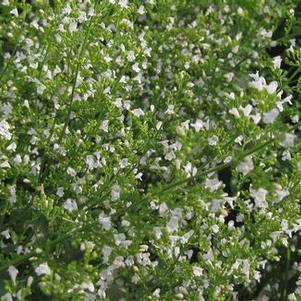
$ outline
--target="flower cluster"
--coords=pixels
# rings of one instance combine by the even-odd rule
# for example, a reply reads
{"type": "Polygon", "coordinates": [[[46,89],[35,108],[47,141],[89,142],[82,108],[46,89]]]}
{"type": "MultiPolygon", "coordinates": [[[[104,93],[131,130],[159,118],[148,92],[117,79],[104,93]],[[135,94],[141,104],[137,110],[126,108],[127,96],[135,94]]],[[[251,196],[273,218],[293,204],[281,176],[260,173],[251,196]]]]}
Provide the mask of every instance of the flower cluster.
{"type": "Polygon", "coordinates": [[[301,169],[300,137],[301,49],[294,37],[300,35],[301,16],[297,13],[299,1],[247,0],[180,1],[176,0],[30,1],[2,0],[0,6],[0,233],[0,300],[256,300],[299,300],[301,296],[300,239],[301,221],[300,217],[301,169]]]}

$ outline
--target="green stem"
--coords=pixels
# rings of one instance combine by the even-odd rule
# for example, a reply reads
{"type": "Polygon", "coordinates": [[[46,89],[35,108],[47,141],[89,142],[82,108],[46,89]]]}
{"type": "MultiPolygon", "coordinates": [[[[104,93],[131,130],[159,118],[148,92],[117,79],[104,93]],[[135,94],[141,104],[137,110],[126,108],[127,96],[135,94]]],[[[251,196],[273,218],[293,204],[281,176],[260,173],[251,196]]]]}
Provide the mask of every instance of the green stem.
{"type": "Polygon", "coordinates": [[[78,54],[78,59],[75,72],[74,73],[74,77],[70,99],[68,106],[68,111],[65,120],[64,125],[59,138],[58,141],[58,145],[61,142],[64,136],[65,132],[70,120],[70,116],[72,111],[72,106],[74,98],[76,86],[77,81],[80,69],[81,62],[80,64],[82,54],[83,54],[88,38],[91,28],[93,18],[91,17],[88,25],[88,29],[80,48],[78,54]]]}
{"type": "Polygon", "coordinates": [[[292,75],[288,78],[288,81],[291,82],[292,80],[300,71],[299,67],[297,68],[296,68],[292,75]]]}

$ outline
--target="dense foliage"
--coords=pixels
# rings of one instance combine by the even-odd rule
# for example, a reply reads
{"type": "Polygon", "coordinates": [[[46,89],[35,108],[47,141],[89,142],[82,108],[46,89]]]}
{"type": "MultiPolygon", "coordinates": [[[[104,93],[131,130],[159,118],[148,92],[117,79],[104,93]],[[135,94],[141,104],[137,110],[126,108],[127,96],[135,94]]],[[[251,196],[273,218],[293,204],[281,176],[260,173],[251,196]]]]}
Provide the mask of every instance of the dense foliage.
{"type": "Polygon", "coordinates": [[[180,0],[27,1],[2,0],[0,7],[0,290],[1,300],[242,300],[301,300],[300,208],[301,182],[300,122],[301,60],[300,38],[301,34],[301,8],[298,0],[180,0]]]}

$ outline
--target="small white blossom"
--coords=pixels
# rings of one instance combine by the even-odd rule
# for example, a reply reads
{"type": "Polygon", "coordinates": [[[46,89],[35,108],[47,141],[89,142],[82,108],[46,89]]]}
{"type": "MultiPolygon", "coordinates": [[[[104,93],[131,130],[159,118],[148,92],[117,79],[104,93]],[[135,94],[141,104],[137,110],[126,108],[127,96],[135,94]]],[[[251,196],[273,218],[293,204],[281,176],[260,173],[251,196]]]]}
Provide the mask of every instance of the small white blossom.
{"type": "Polygon", "coordinates": [[[130,62],[134,62],[136,57],[135,58],[135,54],[134,51],[129,51],[127,54],[127,60],[130,62]]]}
{"type": "Polygon", "coordinates": [[[73,177],[77,176],[76,175],[76,171],[71,167],[68,167],[67,170],[67,174],[73,177]]]}
{"type": "Polygon", "coordinates": [[[266,85],[266,82],[264,78],[260,76],[259,77],[259,73],[257,70],[256,74],[250,74],[250,76],[253,80],[253,81],[249,83],[250,87],[252,87],[260,91],[262,91],[266,85]]]}
{"type": "Polygon", "coordinates": [[[78,209],[78,207],[76,201],[72,199],[68,198],[64,203],[63,208],[64,206],[64,209],[70,212],[71,212],[78,209]]]}
{"type": "Polygon", "coordinates": [[[263,122],[267,124],[272,124],[278,116],[279,114],[279,110],[275,108],[270,111],[263,114],[263,122]]]}
{"type": "Polygon", "coordinates": [[[110,216],[106,216],[103,212],[99,215],[98,221],[99,219],[99,222],[105,231],[106,230],[110,230],[111,228],[111,218],[110,216]]]}
{"type": "Polygon", "coordinates": [[[168,222],[166,226],[168,231],[171,232],[177,231],[179,226],[179,217],[175,216],[172,216],[168,222]]]}
{"type": "Polygon", "coordinates": [[[212,179],[206,179],[205,184],[205,188],[211,190],[209,191],[214,191],[220,188],[223,184],[223,183],[216,178],[212,179]]]}
{"type": "Polygon", "coordinates": [[[215,232],[215,234],[219,232],[219,226],[215,224],[215,225],[212,226],[212,230],[214,234],[215,232]]]}
{"type": "Polygon", "coordinates": [[[36,268],[35,267],[35,271],[38,276],[47,275],[48,275],[52,272],[51,271],[47,263],[46,262],[41,264],[36,268]]]}
{"type": "Polygon", "coordinates": [[[83,282],[82,284],[81,282],[80,289],[83,290],[88,290],[90,292],[94,292],[95,290],[95,288],[92,282],[83,282]]]}
{"type": "Polygon", "coordinates": [[[239,112],[237,108],[231,108],[229,111],[229,113],[235,116],[235,117],[239,117],[240,116],[239,112]]]}
{"type": "Polygon", "coordinates": [[[242,111],[245,117],[248,117],[252,111],[253,108],[252,105],[248,104],[248,105],[245,106],[247,107],[240,107],[240,108],[242,111]]]}
{"type": "Polygon", "coordinates": [[[128,0],[119,0],[118,4],[119,4],[121,8],[128,8],[128,0]]]}
{"type": "Polygon", "coordinates": [[[234,141],[236,143],[240,145],[241,145],[243,140],[243,136],[241,135],[237,137],[234,141]]]}
{"type": "Polygon", "coordinates": [[[273,66],[275,69],[279,69],[281,66],[282,59],[281,56],[277,56],[273,58],[273,66]]]}
{"type": "Polygon", "coordinates": [[[6,120],[2,120],[0,123],[0,137],[1,135],[4,139],[9,140],[11,139],[12,135],[9,130],[10,127],[6,120]]]}
{"type": "Polygon", "coordinates": [[[5,239],[9,239],[11,237],[10,234],[10,233],[9,229],[7,229],[3,231],[2,230],[1,235],[5,237],[5,239]]]}
{"type": "Polygon", "coordinates": [[[8,269],[9,277],[10,275],[11,280],[15,283],[16,278],[18,273],[19,273],[18,268],[17,270],[14,266],[10,266],[8,269]]]}
{"type": "Polygon", "coordinates": [[[144,115],[144,111],[140,108],[132,110],[132,113],[137,117],[143,116],[144,115]]]}
{"type": "Polygon", "coordinates": [[[231,82],[234,76],[234,73],[231,72],[224,75],[224,76],[228,82],[231,82]]]}
{"type": "Polygon", "coordinates": [[[290,194],[288,190],[286,189],[284,189],[279,185],[278,184],[274,186],[276,186],[276,202],[280,202],[281,201],[290,194]]]}
{"type": "Polygon", "coordinates": [[[120,168],[123,169],[128,166],[129,162],[127,158],[125,158],[121,160],[119,164],[120,168]]]}
{"type": "Polygon", "coordinates": [[[275,81],[271,82],[268,86],[267,84],[266,89],[269,94],[273,94],[277,91],[278,83],[275,81]]]}
{"type": "Polygon", "coordinates": [[[145,14],[145,9],[143,5],[140,5],[137,11],[137,13],[141,15],[145,14]]]}
{"type": "Polygon", "coordinates": [[[295,134],[285,133],[285,134],[281,142],[280,141],[280,145],[286,148],[294,146],[294,141],[295,143],[296,136],[295,134]]]}
{"type": "Polygon", "coordinates": [[[19,15],[18,12],[17,8],[15,8],[11,10],[10,13],[11,15],[18,16],[19,15]]]}
{"type": "Polygon", "coordinates": [[[111,191],[111,197],[112,201],[115,201],[119,199],[120,197],[120,193],[121,189],[119,185],[115,184],[114,184],[111,191]]]}
{"type": "Polygon", "coordinates": [[[109,120],[104,120],[101,125],[100,128],[102,130],[105,132],[108,132],[109,120]]]}
{"type": "Polygon", "coordinates": [[[8,301],[14,301],[12,295],[10,293],[6,293],[6,294],[2,296],[3,300],[8,301]]]}
{"type": "Polygon", "coordinates": [[[64,188],[62,187],[61,187],[57,188],[57,190],[56,195],[60,197],[63,197],[64,195],[64,188]]]}
{"type": "Polygon", "coordinates": [[[215,135],[214,135],[208,139],[208,144],[212,146],[218,145],[217,144],[219,140],[219,138],[215,135]]]}
{"type": "Polygon", "coordinates": [[[263,188],[259,188],[258,190],[251,188],[250,189],[250,194],[254,199],[255,203],[255,207],[260,208],[267,208],[268,206],[268,204],[266,200],[266,196],[268,192],[267,190],[263,188]]]}
{"type": "Polygon", "coordinates": [[[240,162],[237,168],[237,170],[243,174],[243,175],[247,175],[248,173],[254,169],[254,165],[252,159],[252,157],[251,156],[247,156],[244,160],[245,161],[240,162]]]}
{"type": "Polygon", "coordinates": [[[198,132],[202,129],[204,128],[204,124],[202,120],[198,119],[194,122],[196,123],[192,123],[191,126],[192,127],[194,128],[196,132],[198,132]]]}
{"type": "Polygon", "coordinates": [[[77,23],[75,22],[71,22],[69,25],[69,32],[72,33],[76,31],[77,29],[77,23]]]}

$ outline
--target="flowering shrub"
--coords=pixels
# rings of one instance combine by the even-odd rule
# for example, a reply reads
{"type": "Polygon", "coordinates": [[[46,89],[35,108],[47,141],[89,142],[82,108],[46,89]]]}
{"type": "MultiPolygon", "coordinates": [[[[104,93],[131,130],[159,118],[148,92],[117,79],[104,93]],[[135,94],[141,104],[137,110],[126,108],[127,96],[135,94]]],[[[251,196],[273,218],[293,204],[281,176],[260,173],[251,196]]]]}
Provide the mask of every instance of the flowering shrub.
{"type": "Polygon", "coordinates": [[[2,0],[0,7],[0,93],[1,97],[0,134],[0,220],[0,292],[3,300],[267,300],[301,300],[300,229],[301,160],[300,135],[301,49],[297,39],[301,34],[300,8],[297,0],[222,0],[182,1],[178,0],[30,1],[2,0]]]}

